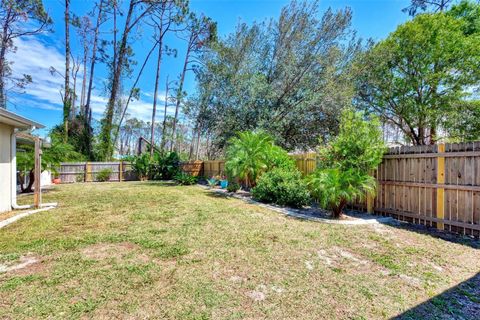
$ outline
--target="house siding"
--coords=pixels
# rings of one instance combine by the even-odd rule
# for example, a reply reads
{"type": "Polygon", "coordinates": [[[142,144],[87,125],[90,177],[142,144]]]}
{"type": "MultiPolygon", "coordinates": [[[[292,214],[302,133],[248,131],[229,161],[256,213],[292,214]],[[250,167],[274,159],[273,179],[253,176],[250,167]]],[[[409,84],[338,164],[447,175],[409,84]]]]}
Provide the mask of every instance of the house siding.
{"type": "Polygon", "coordinates": [[[13,127],[5,124],[0,123],[0,212],[11,211],[11,198],[12,194],[11,185],[11,135],[13,132],[13,127]]]}

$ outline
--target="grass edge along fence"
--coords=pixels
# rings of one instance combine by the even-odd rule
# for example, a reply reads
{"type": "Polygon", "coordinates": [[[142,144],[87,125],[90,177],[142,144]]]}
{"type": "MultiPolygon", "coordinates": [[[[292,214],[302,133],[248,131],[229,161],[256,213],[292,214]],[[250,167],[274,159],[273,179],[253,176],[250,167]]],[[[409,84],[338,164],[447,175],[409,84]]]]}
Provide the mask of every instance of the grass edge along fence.
{"type": "MultiPolygon", "coordinates": [[[[375,173],[378,184],[376,198],[367,198],[365,202],[351,204],[354,208],[382,215],[391,216],[399,220],[430,226],[449,231],[479,237],[480,233],[480,141],[471,143],[445,144],[422,146],[409,146],[390,148],[384,156],[383,161],[375,173]]],[[[137,180],[135,175],[127,162],[117,162],[95,163],[62,163],[60,174],[61,182],[75,182],[72,177],[83,173],[84,181],[95,181],[95,173],[106,167],[112,169],[110,181],[122,181],[137,180]]],[[[200,161],[181,162],[181,170],[196,176],[208,177],[225,174],[225,160],[200,161]]],[[[316,167],[316,153],[311,153],[290,155],[294,158],[299,170],[305,175],[314,171],[316,167]]]]}

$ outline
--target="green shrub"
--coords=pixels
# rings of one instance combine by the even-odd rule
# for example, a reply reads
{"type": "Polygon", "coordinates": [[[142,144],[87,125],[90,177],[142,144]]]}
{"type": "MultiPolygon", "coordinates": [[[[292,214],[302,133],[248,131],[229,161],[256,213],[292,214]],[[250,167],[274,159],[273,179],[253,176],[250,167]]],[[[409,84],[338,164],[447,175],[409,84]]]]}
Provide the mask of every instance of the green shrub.
{"type": "Polygon", "coordinates": [[[137,156],[133,156],[130,160],[132,167],[134,171],[138,176],[140,180],[146,180],[147,178],[153,180],[170,180],[178,173],[180,160],[178,155],[174,152],[167,152],[163,153],[155,152],[152,158],[149,153],[144,153],[137,156]]]}
{"type": "Polygon", "coordinates": [[[131,165],[133,170],[137,175],[139,179],[143,181],[144,180],[148,177],[150,169],[150,155],[146,153],[136,156],[134,156],[131,160],[131,165]]]}
{"type": "Polygon", "coordinates": [[[238,191],[240,188],[240,187],[239,183],[235,182],[230,182],[229,180],[227,187],[227,191],[230,192],[234,193],[238,191]]]}
{"type": "Polygon", "coordinates": [[[96,180],[100,182],[110,181],[110,175],[112,174],[112,170],[109,168],[104,168],[106,169],[102,169],[96,173],[96,180]]]}
{"type": "Polygon", "coordinates": [[[367,194],[371,194],[375,192],[376,183],[374,178],[370,176],[371,171],[377,168],[381,161],[386,148],[382,138],[381,127],[377,118],[366,119],[364,114],[347,109],[342,114],[339,135],[326,147],[320,149],[320,162],[319,167],[308,179],[308,184],[312,197],[327,209],[331,209],[334,217],[339,217],[347,203],[363,198],[367,194]]]}
{"type": "Polygon", "coordinates": [[[175,152],[167,152],[163,153],[154,153],[153,163],[151,167],[151,171],[149,175],[151,179],[160,180],[170,180],[179,172],[180,168],[180,160],[179,155],[175,152]]]}
{"type": "Polygon", "coordinates": [[[256,185],[258,179],[263,173],[276,167],[285,167],[294,168],[294,161],[288,155],[286,151],[275,145],[272,137],[263,132],[242,132],[230,140],[226,155],[227,156],[225,166],[229,177],[238,179],[248,188],[256,185]]]}
{"type": "Polygon", "coordinates": [[[332,216],[336,218],[340,216],[345,205],[356,200],[363,200],[366,195],[375,193],[376,181],[374,177],[354,169],[343,171],[337,168],[332,169],[319,169],[308,177],[308,184],[312,197],[317,200],[322,207],[328,209],[332,209],[332,216]]]}
{"type": "Polygon", "coordinates": [[[85,178],[85,174],[83,173],[80,173],[76,174],[75,178],[75,182],[84,182],[85,178]]]}
{"type": "Polygon", "coordinates": [[[259,201],[277,204],[282,206],[301,207],[310,204],[310,196],[306,184],[303,180],[299,171],[295,169],[276,168],[262,175],[259,179],[257,186],[252,189],[252,196],[259,201]]]}
{"type": "Polygon", "coordinates": [[[196,177],[184,172],[179,172],[174,176],[174,180],[178,183],[182,185],[192,185],[196,183],[197,183],[198,177],[196,177]]]}

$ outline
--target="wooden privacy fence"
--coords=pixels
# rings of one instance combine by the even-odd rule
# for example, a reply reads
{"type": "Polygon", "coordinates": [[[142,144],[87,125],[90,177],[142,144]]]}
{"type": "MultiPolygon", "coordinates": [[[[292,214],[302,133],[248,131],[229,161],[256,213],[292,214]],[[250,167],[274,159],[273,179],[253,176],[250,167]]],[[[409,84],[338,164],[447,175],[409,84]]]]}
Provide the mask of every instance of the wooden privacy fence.
{"type": "Polygon", "coordinates": [[[137,180],[137,176],[133,171],[129,162],[119,161],[121,162],[85,162],[65,163],[61,163],[58,174],[61,181],[61,183],[86,182],[93,182],[97,181],[97,174],[102,170],[110,168],[111,172],[109,181],[128,181],[137,180]]]}
{"type": "Polygon", "coordinates": [[[316,160],[317,154],[314,152],[308,152],[310,153],[299,154],[295,154],[289,155],[295,160],[296,166],[303,175],[307,175],[314,172],[317,166],[317,158],[316,160]]]}
{"type": "Polygon", "coordinates": [[[443,144],[432,146],[422,146],[391,148],[385,156],[376,173],[379,186],[373,203],[375,212],[390,215],[396,218],[468,235],[479,236],[480,232],[480,141],[475,143],[443,144]]]}
{"type": "Polygon", "coordinates": [[[188,173],[194,176],[198,176],[199,177],[204,175],[204,162],[199,160],[194,161],[182,162],[180,164],[180,169],[184,172],[188,173]]]}
{"type": "MultiPolygon", "coordinates": [[[[195,176],[203,176],[209,178],[213,176],[222,175],[226,175],[225,168],[225,160],[214,160],[202,161],[196,160],[198,161],[183,162],[180,164],[182,171],[189,173],[195,176]]],[[[296,154],[290,155],[295,161],[297,168],[305,175],[312,173],[316,168],[316,153],[312,152],[310,153],[300,154],[296,154]]]]}
{"type": "MultiPolygon", "coordinates": [[[[384,155],[383,161],[375,173],[378,184],[376,197],[352,205],[357,208],[411,222],[431,226],[450,231],[480,237],[480,142],[456,144],[443,144],[431,146],[412,146],[392,148],[384,155]]],[[[61,182],[96,181],[96,174],[105,167],[112,170],[110,181],[125,181],[137,179],[129,164],[124,162],[61,163],[60,171],[61,182]]],[[[181,162],[181,169],[195,176],[211,177],[225,174],[225,160],[214,160],[212,161],[203,161],[181,162]]],[[[299,155],[292,155],[299,170],[305,175],[314,171],[316,167],[316,153],[308,153],[299,155]]]]}

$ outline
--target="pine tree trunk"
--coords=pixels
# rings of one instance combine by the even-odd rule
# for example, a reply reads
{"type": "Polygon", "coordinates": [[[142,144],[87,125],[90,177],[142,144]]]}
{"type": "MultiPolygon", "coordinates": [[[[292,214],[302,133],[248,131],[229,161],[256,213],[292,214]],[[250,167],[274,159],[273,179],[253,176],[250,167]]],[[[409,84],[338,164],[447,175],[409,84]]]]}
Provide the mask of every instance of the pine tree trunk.
{"type": "Polygon", "coordinates": [[[120,86],[121,75],[127,50],[127,43],[129,32],[131,31],[130,27],[130,23],[136,1],[130,0],[129,9],[126,18],[124,30],[117,59],[115,66],[111,87],[110,95],[105,116],[102,122],[101,135],[101,156],[105,160],[110,160],[113,154],[112,135],[113,120],[115,104],[117,100],[118,93],[120,86]]]}
{"type": "Polygon", "coordinates": [[[69,14],[69,8],[70,0],[65,0],[65,18],[64,16],[65,24],[65,82],[64,103],[63,113],[64,123],[64,142],[67,143],[68,139],[69,120],[71,104],[70,99],[70,85],[69,81],[70,69],[70,50],[69,27],[70,23],[69,14]]]}
{"type": "Polygon", "coordinates": [[[3,26],[2,33],[1,40],[2,38],[0,53],[0,108],[6,109],[6,102],[5,81],[5,74],[6,54],[6,50],[8,43],[8,22],[10,19],[12,9],[9,7],[3,26]]]}
{"type": "Polygon", "coordinates": [[[176,130],[178,118],[179,108],[181,103],[183,87],[184,83],[185,76],[187,69],[191,47],[192,38],[193,36],[193,32],[190,37],[185,58],[181,76],[178,90],[177,95],[175,113],[173,121],[172,130],[172,138],[171,151],[173,151],[174,146],[176,145],[175,143],[177,139],[177,135],[176,130]]]}
{"type": "Polygon", "coordinates": [[[154,95],[153,102],[152,118],[151,125],[151,138],[150,155],[153,156],[155,143],[154,140],[155,120],[157,103],[158,87],[160,75],[161,66],[162,52],[162,47],[163,43],[162,38],[162,30],[160,27],[159,34],[160,38],[158,52],[157,67],[155,81],[154,95]]]}
{"type": "Polygon", "coordinates": [[[88,47],[84,47],[83,66],[83,74],[82,85],[80,103],[80,112],[83,116],[84,115],[86,114],[85,109],[86,87],[87,73],[87,63],[88,51],[88,47]]]}
{"type": "Polygon", "coordinates": [[[95,65],[99,31],[102,17],[102,13],[104,0],[100,0],[99,9],[97,20],[94,33],[94,38],[92,50],[91,65],[90,64],[89,81],[88,88],[85,105],[85,120],[84,137],[86,145],[87,153],[90,159],[92,158],[91,134],[91,111],[90,104],[92,92],[95,65]]]}

